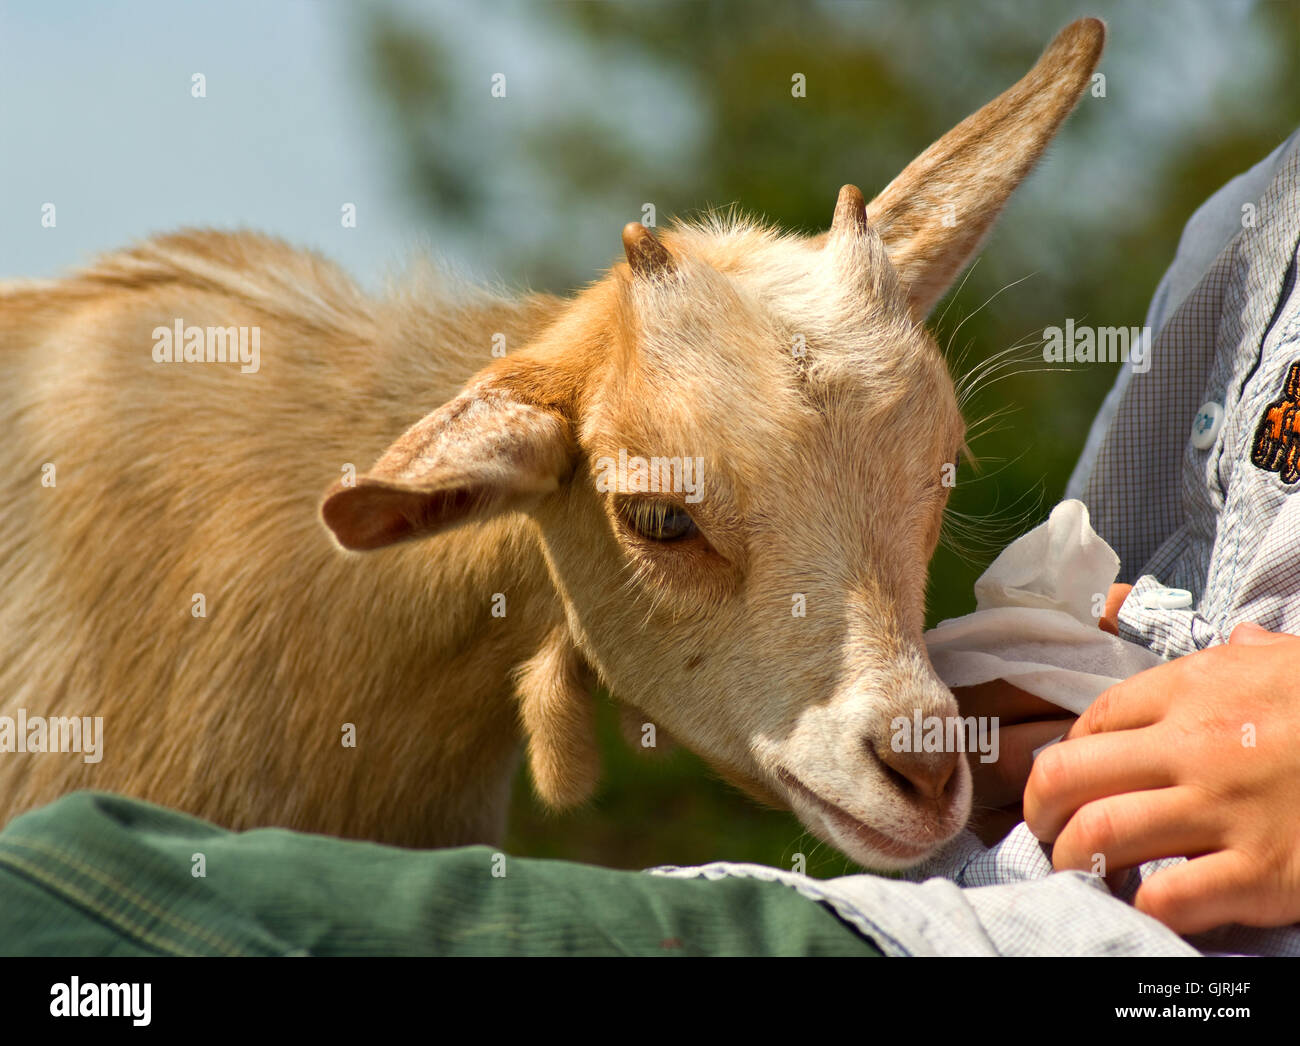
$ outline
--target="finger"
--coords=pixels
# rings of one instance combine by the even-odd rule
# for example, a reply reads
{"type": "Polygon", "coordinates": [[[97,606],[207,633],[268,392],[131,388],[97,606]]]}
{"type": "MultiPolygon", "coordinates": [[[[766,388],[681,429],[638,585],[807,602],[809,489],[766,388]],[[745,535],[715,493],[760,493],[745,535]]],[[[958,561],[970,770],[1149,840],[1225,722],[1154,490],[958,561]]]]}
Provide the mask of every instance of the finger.
{"type": "Polygon", "coordinates": [[[1122,584],[1112,584],[1107,595],[1104,612],[1098,623],[1101,629],[1115,636],[1119,636],[1118,623],[1118,612],[1132,589],[1132,585],[1122,584]]]}
{"type": "Polygon", "coordinates": [[[1175,662],[1169,662],[1141,672],[1103,691],[1088,707],[1070,730],[1069,739],[1133,729],[1152,725],[1162,719],[1178,690],[1178,680],[1184,668],[1175,662]]]}
{"type": "Polygon", "coordinates": [[[1238,851],[1229,850],[1212,853],[1158,872],[1143,882],[1133,899],[1135,907],[1183,935],[1203,932],[1228,923],[1263,926],[1278,925],[1290,920],[1282,914],[1276,922],[1261,904],[1256,886],[1257,878],[1249,858],[1238,851]]]}
{"type": "Polygon", "coordinates": [[[1115,795],[1085,804],[1074,813],[1057,837],[1051,857],[1056,870],[1076,869],[1105,874],[1163,857],[1199,855],[1220,848],[1223,826],[1217,822],[1216,807],[1205,803],[1203,797],[1187,788],[1174,787],[1115,795]]]}
{"type": "Polygon", "coordinates": [[[1061,707],[1050,703],[1002,679],[971,686],[953,688],[953,692],[962,710],[1016,722],[1049,716],[1060,717],[1061,707]]]}
{"type": "Polygon", "coordinates": [[[1139,875],[1139,871],[1132,869],[1108,870],[1104,878],[1112,894],[1121,898],[1128,896],[1131,880],[1139,875]]]}
{"type": "Polygon", "coordinates": [[[971,752],[969,757],[975,795],[980,804],[996,807],[1021,802],[1033,761],[1032,751],[1066,734],[1073,721],[1072,717],[1019,724],[998,728],[998,758],[992,762],[982,762],[979,753],[971,752]]]}
{"type": "Polygon", "coordinates": [[[1024,793],[1025,819],[1034,835],[1042,841],[1054,841],[1074,813],[1086,804],[1109,796],[1170,786],[1175,783],[1172,772],[1162,757],[1162,750],[1153,740],[1148,731],[1123,731],[1063,741],[1044,750],[1034,762],[1024,793]]]}
{"type": "Polygon", "coordinates": [[[972,832],[987,846],[991,846],[1000,841],[1023,819],[1020,804],[1016,803],[1007,807],[989,810],[977,809],[973,812],[969,826],[972,832]]]}

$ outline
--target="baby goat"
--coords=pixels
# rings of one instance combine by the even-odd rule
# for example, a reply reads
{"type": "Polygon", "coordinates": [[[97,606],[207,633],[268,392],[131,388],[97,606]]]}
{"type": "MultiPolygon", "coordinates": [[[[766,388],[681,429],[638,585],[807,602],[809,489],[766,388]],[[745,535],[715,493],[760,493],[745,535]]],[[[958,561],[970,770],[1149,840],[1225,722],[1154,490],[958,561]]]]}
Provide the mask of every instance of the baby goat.
{"type": "Polygon", "coordinates": [[[957,752],[894,752],[891,719],[957,714],[922,647],[923,591],[948,489],[940,481],[965,432],[944,359],[922,325],[1088,84],[1104,39],[1100,22],[1082,19],[1062,32],[1026,77],[926,150],[869,205],[852,185],[841,189],[830,232],[810,238],[716,216],[655,234],[635,223],[622,232],[627,260],[569,301],[536,294],[508,301],[434,277],[375,301],[324,260],[258,235],[190,232],[155,239],[60,281],[6,284],[0,292],[0,410],[6,434],[0,524],[0,744],[0,814],[10,815],[81,786],[113,790],[180,808],[235,828],[273,825],[424,847],[499,840],[522,745],[539,794],[559,808],[590,796],[598,774],[590,686],[593,679],[749,793],[795,812],[811,831],[870,867],[913,864],[963,827],[970,804],[970,774],[957,752]],[[100,761],[49,752],[74,716],[104,718],[100,761]],[[18,736],[19,713],[63,724],[18,736]]]}

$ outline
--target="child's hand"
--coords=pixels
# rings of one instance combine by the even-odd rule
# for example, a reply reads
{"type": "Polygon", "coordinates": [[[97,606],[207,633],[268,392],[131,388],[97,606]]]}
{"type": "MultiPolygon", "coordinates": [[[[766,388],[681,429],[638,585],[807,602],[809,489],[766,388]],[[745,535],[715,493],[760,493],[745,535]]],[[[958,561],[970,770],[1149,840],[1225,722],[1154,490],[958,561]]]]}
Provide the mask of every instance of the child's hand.
{"type": "Polygon", "coordinates": [[[1232,633],[1229,644],[1209,648],[1135,675],[1102,694],[1073,726],[1067,740],[1044,751],[1032,766],[1023,807],[1029,827],[1041,840],[1054,842],[1054,867],[1093,870],[1095,854],[1104,855],[1107,874],[1160,857],[1189,856],[1190,862],[1159,872],[1141,885],[1134,905],[1184,935],[1230,923],[1275,927],[1300,920],[1300,656],[1300,638],[1242,623],[1232,633]]]}
{"type": "MultiPolygon", "coordinates": [[[[974,756],[969,759],[972,772],[975,801],[971,829],[988,846],[999,840],[1022,819],[1022,799],[1033,761],[1032,751],[1065,734],[1076,718],[1060,707],[1034,696],[1004,680],[995,680],[978,686],[953,688],[963,716],[996,717],[999,721],[999,759],[992,763],[984,763],[974,756]]],[[[1111,586],[1099,627],[1113,635],[1118,634],[1117,613],[1133,586],[1116,584],[1111,586]]]]}
{"type": "Polygon", "coordinates": [[[1076,719],[1071,713],[1000,679],[976,686],[954,688],[961,715],[997,718],[999,730],[998,759],[990,763],[983,763],[975,752],[967,755],[973,778],[974,808],[970,828],[984,842],[990,845],[1004,837],[1011,828],[1022,820],[1022,799],[1033,760],[1033,750],[1065,734],[1076,719]]]}

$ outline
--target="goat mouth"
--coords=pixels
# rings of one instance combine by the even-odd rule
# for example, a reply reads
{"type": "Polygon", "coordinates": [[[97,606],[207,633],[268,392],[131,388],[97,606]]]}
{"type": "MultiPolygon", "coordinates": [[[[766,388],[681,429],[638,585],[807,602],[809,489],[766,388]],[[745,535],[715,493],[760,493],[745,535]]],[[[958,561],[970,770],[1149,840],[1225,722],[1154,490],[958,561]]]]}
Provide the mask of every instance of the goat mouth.
{"type": "Polygon", "coordinates": [[[886,834],[850,814],[840,806],[821,797],[806,786],[783,766],[778,771],[778,779],[793,793],[809,803],[841,833],[877,855],[903,861],[916,861],[928,855],[942,839],[936,838],[922,842],[902,840],[886,834]]]}

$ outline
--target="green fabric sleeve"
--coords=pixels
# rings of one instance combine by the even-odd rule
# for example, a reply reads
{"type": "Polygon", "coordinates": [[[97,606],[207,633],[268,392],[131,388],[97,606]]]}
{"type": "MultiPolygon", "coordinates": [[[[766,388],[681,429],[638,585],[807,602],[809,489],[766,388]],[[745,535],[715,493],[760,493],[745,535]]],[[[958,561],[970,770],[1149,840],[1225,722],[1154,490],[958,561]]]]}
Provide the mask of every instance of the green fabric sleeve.
{"type": "Polygon", "coordinates": [[[105,793],[79,792],[14,819],[0,834],[0,952],[11,955],[734,955],[880,955],[876,947],[827,908],[780,884],[747,879],[681,880],[560,861],[509,857],[485,846],[423,852],[268,828],[237,833],[158,806],[105,793]]]}

